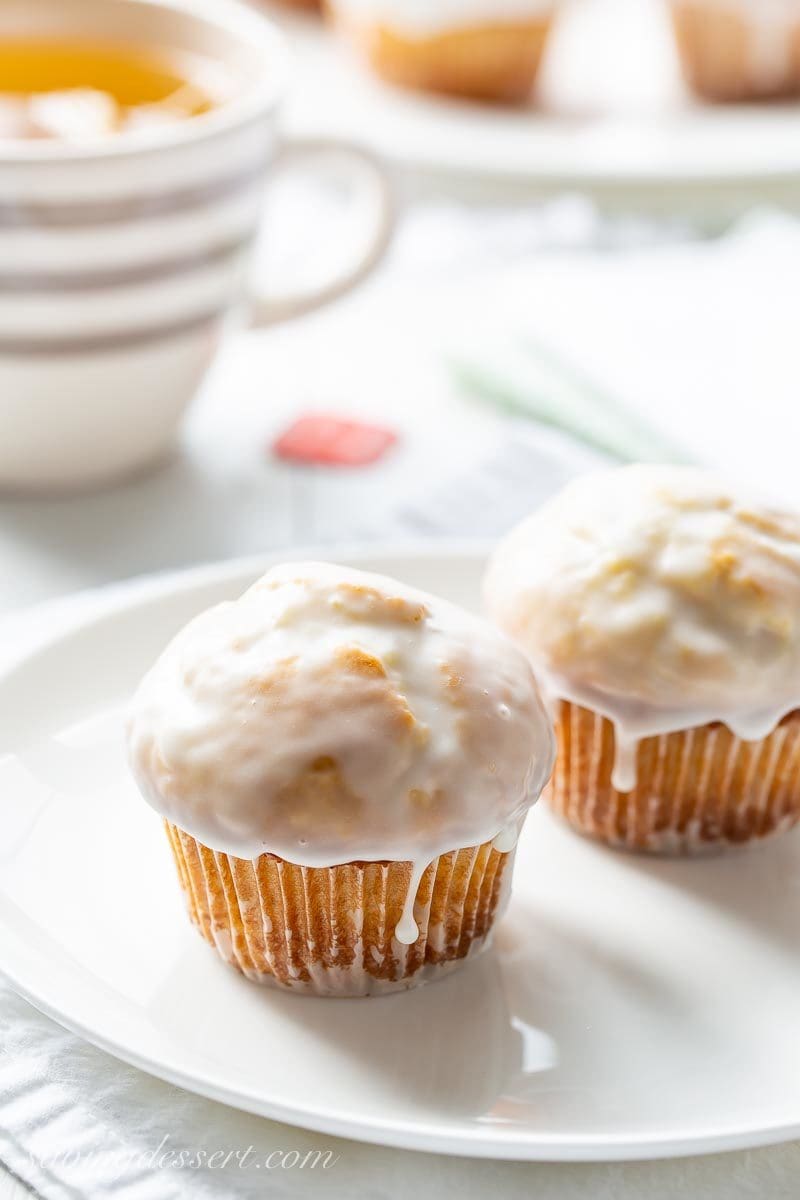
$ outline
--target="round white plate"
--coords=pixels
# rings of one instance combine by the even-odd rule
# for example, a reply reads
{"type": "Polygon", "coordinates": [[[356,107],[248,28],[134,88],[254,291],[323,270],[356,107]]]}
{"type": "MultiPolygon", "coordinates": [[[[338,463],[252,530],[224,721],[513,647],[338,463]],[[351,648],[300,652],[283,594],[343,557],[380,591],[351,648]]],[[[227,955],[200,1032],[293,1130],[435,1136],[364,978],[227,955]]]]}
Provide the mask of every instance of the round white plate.
{"type": "MultiPolygon", "coordinates": [[[[289,995],[249,983],[218,960],[187,921],[160,821],[135,794],[124,763],[121,711],[138,678],[174,631],[199,609],[239,592],[258,572],[252,562],[193,571],[112,597],[94,618],[57,634],[0,678],[0,962],[10,981],[39,1008],[121,1058],[178,1084],[242,1108],[328,1133],[411,1148],[482,1156],[560,1160],[654,1157],[753,1145],[800,1136],[800,836],[791,834],[757,850],[707,861],[655,862],[606,850],[574,836],[539,807],[526,827],[516,865],[514,897],[491,952],[444,980],[405,994],[373,999],[328,1000],[289,995]]],[[[421,552],[348,554],[348,562],[391,573],[474,606],[483,562],[479,552],[436,548],[421,552]]]]}
{"type": "Polygon", "coordinates": [[[797,198],[800,191],[800,106],[791,104],[717,106],[693,101],[682,82],[664,0],[581,0],[565,6],[550,47],[536,103],[518,109],[468,103],[402,90],[377,80],[317,19],[289,16],[276,0],[262,0],[260,7],[283,26],[293,43],[296,68],[286,115],[287,128],[293,133],[354,138],[417,173],[458,181],[477,180],[499,192],[518,187],[529,195],[572,188],[598,192],[611,199],[616,193],[673,210],[681,192],[695,196],[703,192],[719,206],[730,191],[742,192],[742,201],[797,198]]]}

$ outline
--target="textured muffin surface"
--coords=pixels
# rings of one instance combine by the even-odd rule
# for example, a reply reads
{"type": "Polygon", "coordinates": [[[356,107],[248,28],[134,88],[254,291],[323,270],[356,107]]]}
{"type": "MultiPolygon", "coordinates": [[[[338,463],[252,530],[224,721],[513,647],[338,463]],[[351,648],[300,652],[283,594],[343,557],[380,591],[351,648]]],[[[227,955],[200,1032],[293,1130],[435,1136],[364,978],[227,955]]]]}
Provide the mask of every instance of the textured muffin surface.
{"type": "Polygon", "coordinates": [[[431,861],[440,853],[484,842],[522,818],[550,773],[554,739],[527,660],[508,640],[462,610],[388,579],[325,564],[291,564],[271,570],[236,602],[223,604],[193,620],[173,641],[143,681],[133,703],[128,729],[132,767],[143,794],[166,819],[213,849],[250,860],[267,851],[308,867],[363,860],[431,861]]]}

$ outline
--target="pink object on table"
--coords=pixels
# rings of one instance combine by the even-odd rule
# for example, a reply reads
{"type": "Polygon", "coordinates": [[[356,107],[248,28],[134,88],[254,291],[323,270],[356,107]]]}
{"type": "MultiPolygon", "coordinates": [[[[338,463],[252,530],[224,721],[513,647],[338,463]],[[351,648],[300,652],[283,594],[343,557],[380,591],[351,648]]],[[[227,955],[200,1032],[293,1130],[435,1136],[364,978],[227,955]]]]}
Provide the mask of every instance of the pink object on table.
{"type": "Polygon", "coordinates": [[[390,429],[353,420],[320,414],[300,417],[278,436],[272,445],[272,452],[282,460],[311,465],[358,466],[371,464],[380,459],[397,440],[397,434],[390,429]]]}

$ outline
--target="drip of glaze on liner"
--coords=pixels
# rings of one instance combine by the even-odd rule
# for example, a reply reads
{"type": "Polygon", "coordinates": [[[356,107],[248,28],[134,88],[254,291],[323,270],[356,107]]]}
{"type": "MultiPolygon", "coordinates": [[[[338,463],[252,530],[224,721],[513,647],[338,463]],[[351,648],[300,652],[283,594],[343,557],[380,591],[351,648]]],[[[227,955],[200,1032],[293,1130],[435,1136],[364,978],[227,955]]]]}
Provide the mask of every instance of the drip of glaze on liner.
{"type": "Polygon", "coordinates": [[[635,789],[637,782],[637,765],[638,749],[640,737],[627,733],[619,722],[614,722],[614,761],[611,779],[611,783],[615,790],[621,793],[629,793],[635,789]]]}
{"type": "Polygon", "coordinates": [[[395,929],[395,938],[400,944],[411,945],[419,938],[419,928],[414,918],[414,905],[421,880],[429,863],[425,861],[414,861],[412,865],[411,875],[401,918],[395,929]]]}
{"type": "Polygon", "coordinates": [[[522,820],[510,823],[501,830],[492,841],[492,847],[500,853],[510,853],[516,846],[520,835],[522,824],[522,820]]]}

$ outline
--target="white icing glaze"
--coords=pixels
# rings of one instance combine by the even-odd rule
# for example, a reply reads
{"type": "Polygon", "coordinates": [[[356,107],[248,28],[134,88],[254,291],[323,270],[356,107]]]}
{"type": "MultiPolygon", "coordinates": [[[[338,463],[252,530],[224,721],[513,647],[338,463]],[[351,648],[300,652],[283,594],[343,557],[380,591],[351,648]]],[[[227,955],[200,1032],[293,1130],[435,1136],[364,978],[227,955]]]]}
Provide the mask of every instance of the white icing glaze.
{"type": "Polygon", "coordinates": [[[800,515],[781,510],[719,477],[690,467],[634,466],[580,477],[508,535],[494,553],[484,584],[488,612],[527,652],[550,698],[568,700],[606,716],[614,724],[616,756],[613,784],[620,791],[630,791],[635,784],[638,740],[719,721],[744,741],[765,738],[786,714],[800,706],[800,515]]]}
{"type": "Polygon", "coordinates": [[[368,24],[379,23],[398,31],[419,35],[433,35],[450,30],[519,22],[546,16],[554,9],[557,0],[333,0],[333,8],[347,19],[359,23],[368,24]]]}
{"type": "Polygon", "coordinates": [[[428,863],[422,858],[417,858],[412,861],[412,872],[401,919],[396,926],[394,936],[397,941],[404,945],[411,945],[416,941],[419,935],[419,928],[415,919],[414,907],[418,889],[423,875],[428,863]]]}
{"type": "Polygon", "coordinates": [[[236,602],[223,604],[197,617],[171,643],[142,682],[132,703],[128,729],[130,761],[142,794],[162,815],[213,849],[251,859],[266,851],[304,866],[331,866],[351,861],[410,861],[413,869],[406,905],[395,936],[403,944],[417,940],[414,903],[421,874],[437,855],[501,837],[504,849],[510,849],[530,805],[536,800],[554,765],[554,736],[527,659],[511,642],[483,621],[443,601],[389,579],[328,564],[288,564],[271,570],[236,602]]]}

